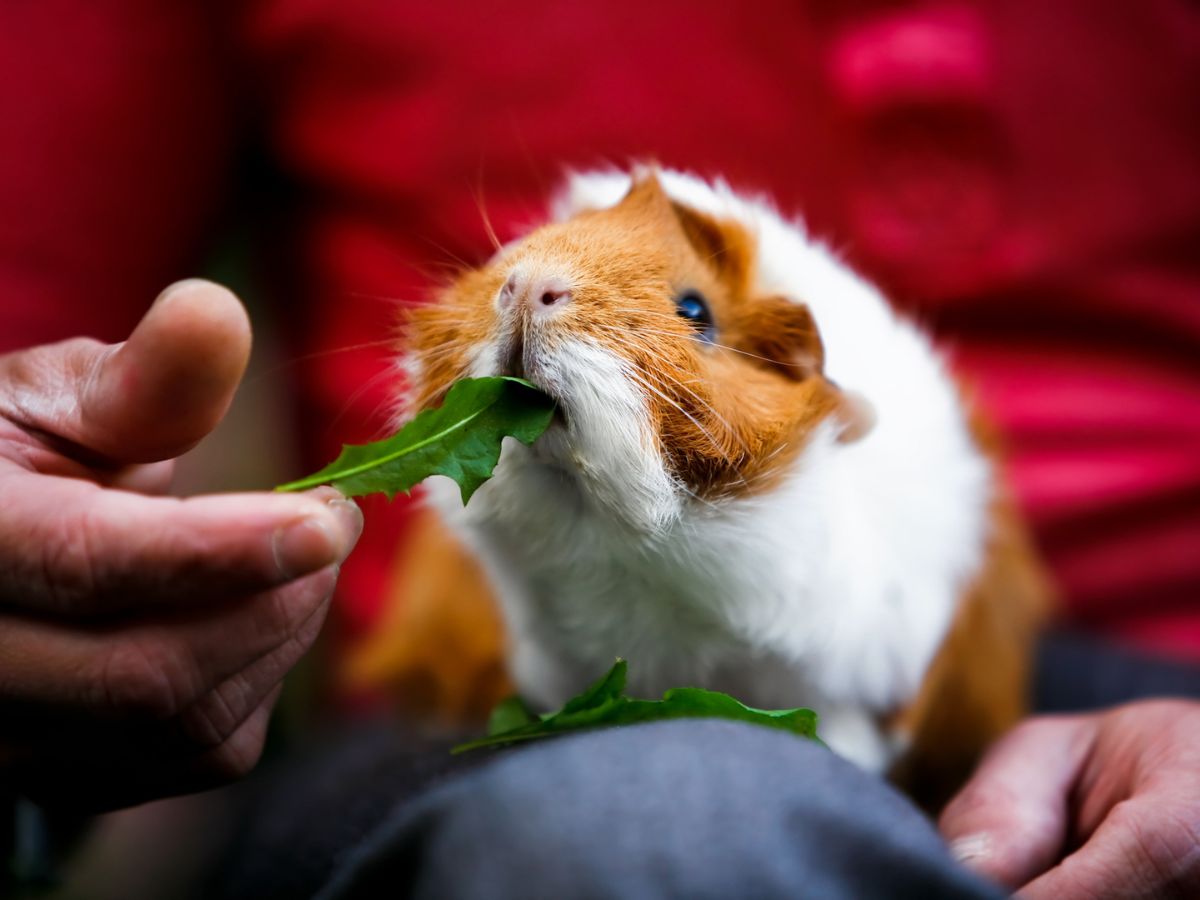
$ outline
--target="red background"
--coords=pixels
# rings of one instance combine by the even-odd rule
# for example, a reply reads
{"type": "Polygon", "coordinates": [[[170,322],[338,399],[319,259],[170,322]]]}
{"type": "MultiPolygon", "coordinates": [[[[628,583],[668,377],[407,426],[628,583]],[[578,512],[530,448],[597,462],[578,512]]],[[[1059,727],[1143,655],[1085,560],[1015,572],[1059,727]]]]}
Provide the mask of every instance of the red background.
{"type": "MultiPolygon", "coordinates": [[[[911,2],[861,0],[565,3],[409,4],[372,0],[266,0],[244,3],[131,0],[42,0],[6,6],[0,17],[0,350],[81,334],[119,340],[165,283],[192,272],[218,234],[249,226],[262,273],[300,355],[380,340],[392,325],[395,303],[419,298],[444,264],[488,255],[480,200],[504,239],[535,219],[561,168],[651,158],[773,194],[931,329],[1009,439],[1012,477],[1077,624],[1200,660],[1200,79],[1200,10],[1183,0],[911,2]]],[[[378,436],[384,350],[321,355],[299,368],[311,463],[325,462],[337,441],[378,436]]],[[[404,510],[371,502],[365,540],[343,573],[349,624],[370,622],[404,510]]]]}

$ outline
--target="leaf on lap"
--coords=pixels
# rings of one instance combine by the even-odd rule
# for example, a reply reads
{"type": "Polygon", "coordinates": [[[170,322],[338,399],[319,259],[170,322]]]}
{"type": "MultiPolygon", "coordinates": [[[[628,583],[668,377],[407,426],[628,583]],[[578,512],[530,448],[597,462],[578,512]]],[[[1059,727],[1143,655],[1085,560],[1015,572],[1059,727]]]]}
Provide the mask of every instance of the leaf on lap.
{"type": "Polygon", "coordinates": [[[619,659],[611,670],[582,693],[568,701],[559,712],[534,716],[520,698],[509,698],[497,707],[489,724],[488,736],[456,746],[452,752],[457,753],[545,738],[584,730],[674,719],[695,718],[715,718],[745,722],[786,731],[807,739],[817,740],[817,714],[810,709],[762,710],[746,706],[727,694],[696,688],[678,688],[667,691],[659,701],[634,699],[625,696],[627,662],[619,659]]]}

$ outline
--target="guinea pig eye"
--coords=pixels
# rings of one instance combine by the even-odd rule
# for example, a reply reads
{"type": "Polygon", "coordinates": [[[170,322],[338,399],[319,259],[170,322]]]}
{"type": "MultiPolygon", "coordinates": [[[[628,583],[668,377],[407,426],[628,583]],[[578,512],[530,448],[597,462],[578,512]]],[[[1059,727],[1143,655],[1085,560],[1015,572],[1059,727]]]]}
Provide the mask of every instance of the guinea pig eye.
{"type": "Polygon", "coordinates": [[[689,322],[696,330],[699,337],[708,342],[713,341],[715,328],[712,316],[707,303],[701,294],[694,291],[687,291],[676,300],[676,311],[679,316],[689,322]]]}

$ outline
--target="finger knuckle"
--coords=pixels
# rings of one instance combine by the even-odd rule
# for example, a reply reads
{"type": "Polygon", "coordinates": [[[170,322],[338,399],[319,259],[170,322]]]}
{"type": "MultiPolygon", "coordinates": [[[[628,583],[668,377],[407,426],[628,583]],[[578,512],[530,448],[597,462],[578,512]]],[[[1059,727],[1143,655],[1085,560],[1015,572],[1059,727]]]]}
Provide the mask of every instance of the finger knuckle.
{"type": "Polygon", "coordinates": [[[326,572],[319,572],[300,582],[259,595],[252,607],[251,630],[276,649],[302,642],[301,654],[315,638],[333,588],[332,579],[326,572]],[[317,627],[315,631],[312,627],[315,618],[317,627]]]}
{"type": "Polygon", "coordinates": [[[24,424],[42,425],[46,419],[46,394],[48,385],[61,386],[64,376],[77,378],[88,366],[105,355],[108,346],[93,338],[75,337],[9,354],[3,356],[5,380],[16,389],[9,391],[4,399],[9,408],[6,413],[24,424]]]}
{"type": "Polygon", "coordinates": [[[951,818],[973,814],[979,811],[1008,810],[1018,805],[1019,797],[1004,784],[993,781],[979,781],[968,786],[943,810],[943,818],[951,818]]]}
{"type": "Polygon", "coordinates": [[[265,733],[257,733],[244,735],[240,733],[215,749],[210,758],[210,769],[217,778],[227,781],[233,781],[243,778],[253,770],[260,760],[265,742],[265,733]]]}
{"type": "Polygon", "coordinates": [[[104,654],[96,682],[100,691],[103,706],[122,715],[151,719],[165,719],[176,715],[185,701],[187,692],[182,688],[176,666],[168,654],[157,648],[153,642],[134,640],[116,641],[104,654]]]}
{"type": "Polygon", "coordinates": [[[260,596],[260,600],[252,606],[254,617],[253,626],[255,631],[269,639],[272,644],[277,644],[290,638],[302,621],[304,616],[302,609],[308,598],[303,590],[275,589],[260,596]]]}
{"type": "Polygon", "coordinates": [[[1044,743],[1048,739],[1060,736],[1064,730],[1074,728],[1078,717],[1070,715],[1044,715],[1025,719],[1014,727],[1003,739],[1004,745],[1031,745],[1044,743]]]}
{"type": "MultiPolygon", "coordinates": [[[[1200,885],[1200,815],[1190,805],[1185,809],[1159,805],[1151,816],[1146,807],[1129,800],[1115,805],[1108,817],[1108,823],[1131,836],[1133,864],[1144,871],[1149,883],[1163,886],[1164,894],[1168,888],[1193,889],[1200,885]]],[[[1178,896],[1193,896],[1186,891],[1178,896]]]]}
{"type": "Polygon", "coordinates": [[[57,518],[34,543],[40,550],[39,558],[41,579],[47,594],[46,601],[53,611],[63,612],[85,608],[98,592],[101,584],[100,557],[95,553],[94,527],[87,510],[57,518]]]}
{"type": "Polygon", "coordinates": [[[218,686],[184,712],[182,722],[185,732],[192,741],[203,747],[217,747],[235,733],[253,707],[251,690],[243,678],[235,677],[218,686]]]}

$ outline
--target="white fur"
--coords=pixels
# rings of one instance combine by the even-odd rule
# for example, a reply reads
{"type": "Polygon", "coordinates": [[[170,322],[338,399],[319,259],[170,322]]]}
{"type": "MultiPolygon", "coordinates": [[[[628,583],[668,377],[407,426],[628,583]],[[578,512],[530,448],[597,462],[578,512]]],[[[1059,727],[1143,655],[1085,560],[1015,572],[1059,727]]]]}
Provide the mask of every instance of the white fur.
{"type": "MultiPolygon", "coordinates": [[[[626,375],[621,358],[594,345],[547,346],[539,382],[570,401],[570,434],[557,425],[534,449],[508,446],[495,475],[463,510],[452,484],[431,484],[432,501],[482,558],[497,587],[509,626],[515,681],[530,698],[549,707],[560,703],[606,669],[618,655],[630,660],[631,692],[651,697],[672,686],[699,685],[730,691],[748,704],[767,707],[810,705],[822,715],[822,735],[831,746],[870,769],[882,770],[894,755],[895,739],[878,724],[883,716],[913,697],[947,629],[965,583],[980,565],[990,487],[990,471],[969,437],[954,386],[924,335],[895,316],[878,292],[761,200],[749,200],[686,175],[666,171],[659,174],[667,193],[688,206],[744,224],[757,239],[757,287],[808,304],[825,345],[827,376],[870,401],[878,418],[872,432],[854,444],[839,443],[832,425],[819,428],[782,483],[765,495],[707,503],[690,497],[658,458],[642,396],[626,375]]],[[[574,176],[553,208],[558,218],[617,203],[630,187],[629,175],[614,172],[574,176]]],[[[474,375],[496,370],[494,346],[477,354],[474,375]]]]}
{"type": "MultiPolygon", "coordinates": [[[[555,491],[564,474],[584,482],[588,487],[575,501],[600,508],[636,532],[659,532],[680,516],[683,498],[656,449],[656,440],[648,420],[644,397],[636,391],[628,375],[626,361],[594,343],[573,340],[542,348],[528,374],[555,397],[569,398],[570,422],[569,431],[557,424],[541,437],[532,451],[510,440],[492,482],[518,488],[518,492],[504,501],[483,501],[478,506],[483,516],[499,504],[503,516],[519,515],[516,507],[529,504],[519,491],[541,485],[549,477],[548,490],[555,491]]],[[[475,377],[495,374],[499,368],[496,343],[490,343],[477,355],[469,374],[475,377]]],[[[536,333],[532,329],[526,343],[535,344],[536,333]]]]}

